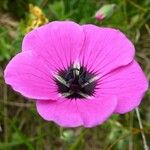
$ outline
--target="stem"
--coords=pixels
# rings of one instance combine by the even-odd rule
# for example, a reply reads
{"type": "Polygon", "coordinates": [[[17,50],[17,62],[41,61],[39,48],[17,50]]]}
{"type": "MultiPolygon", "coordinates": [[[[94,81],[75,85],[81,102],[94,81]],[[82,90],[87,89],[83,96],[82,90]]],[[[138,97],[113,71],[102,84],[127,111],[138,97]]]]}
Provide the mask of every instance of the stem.
{"type": "Polygon", "coordinates": [[[142,122],[139,111],[139,109],[137,108],[135,109],[138,120],[140,129],[141,129],[142,141],[143,139],[144,150],[149,150],[149,147],[148,147],[145,135],[143,131],[143,127],[142,122]]]}
{"type": "Polygon", "coordinates": [[[130,128],[130,132],[131,134],[129,138],[129,150],[133,150],[133,135],[132,131],[133,127],[133,112],[134,114],[133,110],[131,113],[130,111],[130,120],[129,124],[130,128]]]}
{"type": "Polygon", "coordinates": [[[136,3],[130,0],[127,1],[136,8],[144,12],[148,11],[149,9],[148,7],[147,9],[142,7],[136,3]]]}
{"type": "MultiPolygon", "coordinates": [[[[4,136],[5,142],[8,142],[8,125],[7,127],[8,123],[8,115],[7,106],[4,106],[4,129],[5,135],[4,136]]],[[[7,103],[7,87],[8,86],[4,85],[4,90],[3,88],[4,92],[3,90],[4,93],[3,98],[4,103],[7,103]]]]}

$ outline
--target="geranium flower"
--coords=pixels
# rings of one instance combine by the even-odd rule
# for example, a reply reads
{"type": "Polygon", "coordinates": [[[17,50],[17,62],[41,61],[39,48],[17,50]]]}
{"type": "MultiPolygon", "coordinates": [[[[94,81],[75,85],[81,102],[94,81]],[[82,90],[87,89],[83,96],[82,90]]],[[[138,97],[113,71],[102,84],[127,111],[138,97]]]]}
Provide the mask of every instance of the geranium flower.
{"type": "Polygon", "coordinates": [[[122,114],[130,111],[139,105],[145,92],[149,86],[146,78],[137,62],[134,59],[134,52],[135,52],[133,44],[129,41],[125,35],[118,30],[110,28],[98,27],[94,25],[79,25],[70,21],[55,21],[29,32],[24,38],[22,46],[22,52],[18,54],[10,61],[5,70],[5,80],[7,84],[11,85],[14,90],[29,98],[36,99],[36,105],[38,113],[46,120],[53,121],[63,127],[75,127],[79,126],[92,127],[102,123],[114,113],[122,114]]]}

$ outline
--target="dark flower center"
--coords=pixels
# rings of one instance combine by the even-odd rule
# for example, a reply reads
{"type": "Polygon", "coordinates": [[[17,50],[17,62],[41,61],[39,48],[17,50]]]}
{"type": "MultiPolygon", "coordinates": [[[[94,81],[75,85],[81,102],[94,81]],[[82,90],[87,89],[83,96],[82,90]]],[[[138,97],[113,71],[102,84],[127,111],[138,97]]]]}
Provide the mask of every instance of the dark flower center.
{"type": "Polygon", "coordinates": [[[85,67],[76,66],[71,65],[68,69],[58,71],[58,75],[55,77],[55,81],[58,87],[58,93],[59,93],[63,96],[69,99],[78,98],[86,98],[90,96],[93,96],[94,94],[97,83],[97,81],[96,76],[92,73],[88,71],[87,70],[85,67]]]}

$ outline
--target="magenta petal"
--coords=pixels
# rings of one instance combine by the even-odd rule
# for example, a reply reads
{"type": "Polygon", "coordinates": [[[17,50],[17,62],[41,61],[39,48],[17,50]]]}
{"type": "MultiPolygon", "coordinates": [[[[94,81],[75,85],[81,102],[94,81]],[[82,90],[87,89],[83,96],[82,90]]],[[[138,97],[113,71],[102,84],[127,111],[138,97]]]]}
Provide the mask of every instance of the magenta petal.
{"type": "Polygon", "coordinates": [[[127,66],[121,67],[106,75],[100,79],[99,90],[99,96],[103,95],[107,95],[111,96],[116,95],[118,100],[118,104],[115,111],[117,113],[124,113],[128,112],[137,107],[140,103],[145,92],[148,88],[148,82],[140,67],[136,61],[134,61],[127,66]]]}
{"type": "Polygon", "coordinates": [[[18,54],[10,61],[5,70],[4,76],[5,78],[5,82],[13,87],[13,89],[19,92],[25,96],[30,98],[39,99],[53,99],[57,98],[57,91],[56,93],[57,88],[53,80],[52,79],[51,66],[47,66],[42,58],[36,54],[30,51],[26,51],[18,54]]]}
{"type": "Polygon", "coordinates": [[[67,100],[50,101],[46,101],[40,100],[36,101],[36,105],[38,113],[42,116],[41,117],[48,121],[53,121],[59,125],[65,127],[74,127],[82,125],[83,123],[82,119],[77,108],[77,101],[73,100],[69,100],[65,99],[67,100]]]}
{"type": "Polygon", "coordinates": [[[73,100],[64,99],[56,101],[46,101],[38,100],[36,104],[38,113],[46,120],[55,122],[59,125],[65,127],[75,127],[79,126],[92,127],[100,124],[107,120],[114,111],[117,103],[117,101],[115,97],[99,97],[101,98],[89,99],[83,99],[77,100],[73,99],[73,100]]]}
{"type": "Polygon", "coordinates": [[[98,72],[102,74],[101,75],[105,74],[118,67],[125,65],[129,63],[133,60],[135,50],[133,44],[129,41],[125,35],[118,30],[110,28],[105,28],[99,27],[92,25],[85,25],[81,26],[83,27],[85,34],[85,41],[84,46],[81,52],[80,57],[81,61],[90,69],[98,72]]]}
{"type": "Polygon", "coordinates": [[[30,50],[36,52],[46,59],[45,60],[50,64],[53,64],[54,67],[64,69],[62,68],[67,68],[68,65],[77,59],[80,50],[81,50],[84,40],[84,35],[83,30],[81,26],[73,22],[69,21],[55,21],[50,23],[36,29],[28,33],[25,37],[23,41],[22,49],[23,51],[30,50]]]}

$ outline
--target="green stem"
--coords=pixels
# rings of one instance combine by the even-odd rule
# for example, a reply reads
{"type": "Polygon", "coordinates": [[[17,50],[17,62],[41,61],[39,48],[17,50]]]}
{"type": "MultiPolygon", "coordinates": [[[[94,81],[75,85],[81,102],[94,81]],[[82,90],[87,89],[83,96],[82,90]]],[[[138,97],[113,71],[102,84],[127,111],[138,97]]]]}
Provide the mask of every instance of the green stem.
{"type": "Polygon", "coordinates": [[[138,120],[140,129],[141,129],[141,133],[143,142],[144,150],[149,150],[149,147],[148,147],[145,135],[143,131],[143,128],[142,121],[140,116],[139,109],[137,108],[135,109],[138,120]]]}

